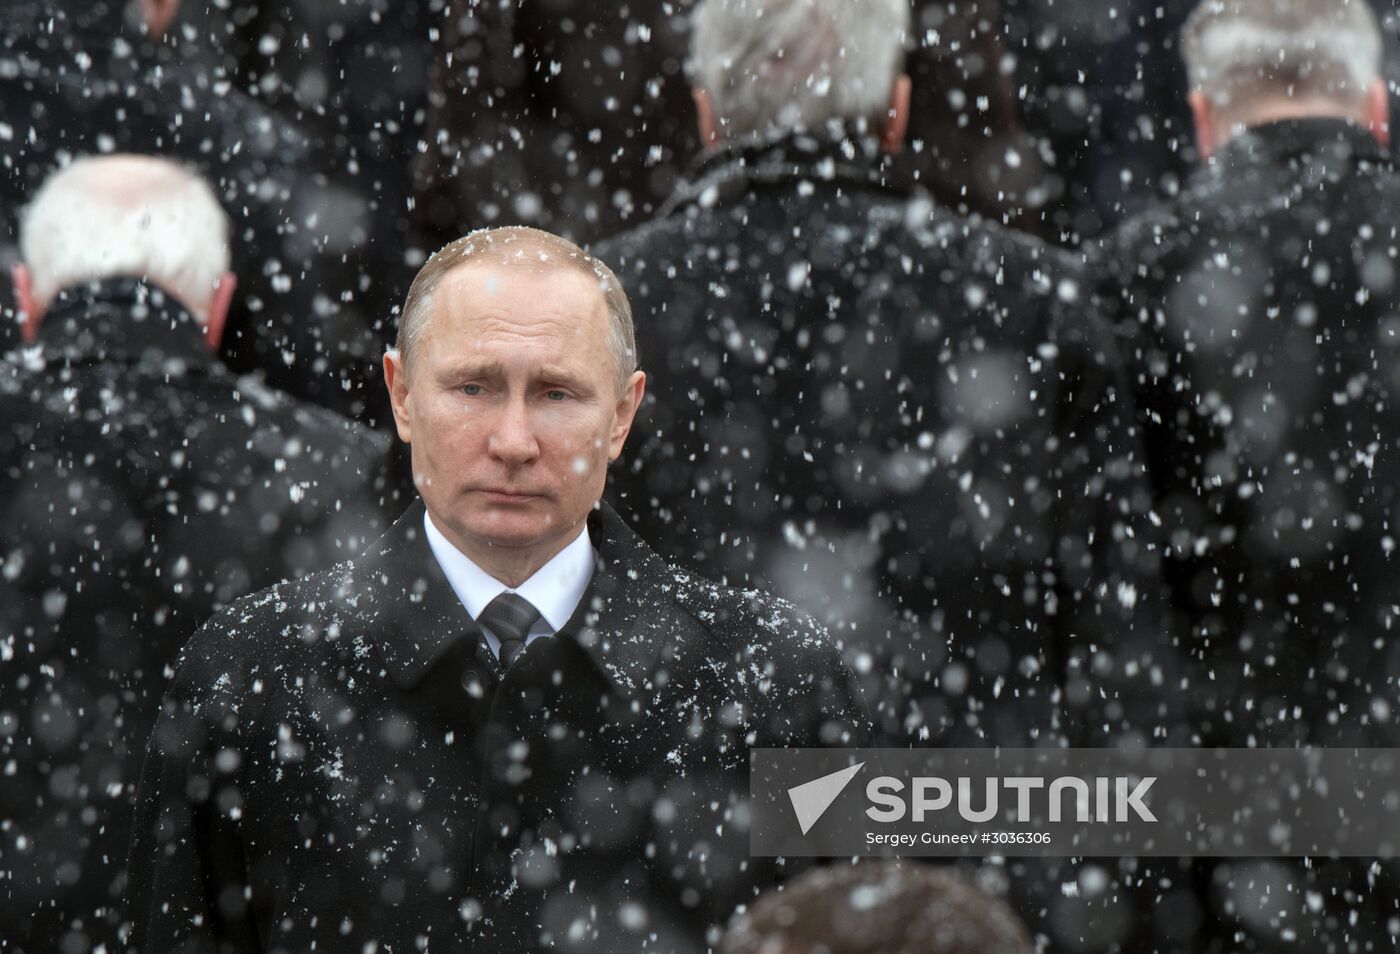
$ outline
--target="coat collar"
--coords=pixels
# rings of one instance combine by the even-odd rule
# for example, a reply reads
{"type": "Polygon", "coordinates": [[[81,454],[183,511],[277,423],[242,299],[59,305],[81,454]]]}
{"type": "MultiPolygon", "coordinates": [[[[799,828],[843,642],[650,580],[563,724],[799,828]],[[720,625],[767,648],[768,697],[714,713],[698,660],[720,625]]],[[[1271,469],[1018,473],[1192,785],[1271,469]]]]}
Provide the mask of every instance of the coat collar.
{"type": "MultiPolygon", "coordinates": [[[[592,663],[623,696],[634,696],[648,686],[656,661],[676,641],[680,613],[672,596],[676,581],[674,572],[605,503],[589,514],[588,528],[599,556],[591,583],[574,614],[557,636],[577,642],[592,663]]],[[[373,548],[354,562],[348,596],[356,616],[370,623],[372,637],[391,677],[406,692],[415,689],[439,659],[461,640],[471,641],[470,651],[478,652],[484,641],[480,631],[456,596],[433,555],[424,534],[424,506],[420,498],[401,516],[373,548]]]]}
{"type": "Polygon", "coordinates": [[[659,218],[694,207],[705,208],[734,202],[758,188],[789,186],[802,182],[828,182],[853,188],[876,189],[906,196],[914,191],[913,185],[871,138],[846,134],[838,129],[826,134],[794,134],[772,140],[752,140],[703,154],[660,211],[659,218]]]}
{"type": "Polygon", "coordinates": [[[135,279],[115,279],[68,287],[60,292],[39,324],[38,337],[46,362],[73,365],[118,362],[134,364],[151,363],[166,375],[177,376],[191,370],[215,372],[223,367],[205,344],[201,325],[183,306],[160,289],[135,279]]]}
{"type": "Polygon", "coordinates": [[[1333,172],[1362,163],[1389,164],[1387,151],[1364,126],[1343,119],[1319,117],[1280,121],[1254,126],[1233,137],[1215,154],[1205,168],[1205,174],[1226,174],[1263,166],[1275,167],[1303,164],[1316,173],[1320,166],[1332,167],[1333,172]]]}

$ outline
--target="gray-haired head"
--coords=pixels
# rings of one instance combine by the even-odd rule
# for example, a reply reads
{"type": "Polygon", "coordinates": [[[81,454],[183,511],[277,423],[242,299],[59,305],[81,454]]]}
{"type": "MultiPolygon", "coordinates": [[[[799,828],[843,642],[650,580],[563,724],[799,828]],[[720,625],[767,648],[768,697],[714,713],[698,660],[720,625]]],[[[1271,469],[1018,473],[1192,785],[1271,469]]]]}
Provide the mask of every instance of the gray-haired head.
{"type": "Polygon", "coordinates": [[[1181,45],[1192,88],[1208,97],[1212,104],[1227,115],[1238,115],[1260,99],[1329,100],[1351,108],[1363,103],[1381,71],[1382,41],[1378,22],[1367,0],[1204,0],[1191,15],[1182,30],[1181,45]]]}
{"type": "Polygon", "coordinates": [[[735,918],[718,945],[719,954],[982,954],[1032,954],[1037,949],[1017,915],[1004,901],[987,894],[955,872],[933,866],[900,861],[869,861],[851,865],[836,865],[813,869],[787,883],[781,890],[769,890],[735,918]]]}
{"type": "Polygon", "coordinates": [[[74,285],[118,277],[137,277],[159,285],[182,301],[201,320],[206,320],[215,288],[230,266],[229,221],[216,195],[202,178],[175,162],[150,156],[114,155],[79,159],[49,176],[22,215],[19,238],[20,253],[31,274],[35,304],[45,308],[58,292],[74,285]]]}
{"type": "Polygon", "coordinates": [[[909,0],[702,0],[695,10],[691,55],[692,81],[710,96],[726,138],[733,139],[798,130],[813,130],[835,120],[877,132],[887,114],[893,86],[903,67],[905,40],[910,28],[909,0]]]}
{"type": "Polygon", "coordinates": [[[619,392],[638,367],[634,328],[630,303],[620,282],[609,267],[566,239],[548,232],[523,226],[511,226],[483,229],[469,233],[438,250],[420,269],[408,291],[400,318],[395,347],[406,369],[412,369],[414,355],[434,308],[436,291],[446,276],[461,267],[479,263],[572,269],[596,279],[609,314],[608,344],[615,361],[619,392]]]}

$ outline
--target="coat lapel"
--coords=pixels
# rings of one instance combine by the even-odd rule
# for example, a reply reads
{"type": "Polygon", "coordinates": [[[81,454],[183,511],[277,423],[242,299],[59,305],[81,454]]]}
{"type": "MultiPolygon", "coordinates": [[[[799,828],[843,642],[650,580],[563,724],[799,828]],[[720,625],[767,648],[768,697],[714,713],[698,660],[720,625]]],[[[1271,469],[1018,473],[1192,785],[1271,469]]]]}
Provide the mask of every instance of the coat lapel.
{"type": "Polygon", "coordinates": [[[474,653],[485,646],[479,629],[456,596],[433,555],[425,537],[423,526],[425,507],[419,499],[402,515],[370,551],[355,562],[351,586],[345,598],[353,605],[353,615],[365,621],[390,677],[405,692],[414,689],[438,660],[460,639],[475,642],[474,653]]]}
{"type": "Polygon", "coordinates": [[[631,699],[652,691],[655,671],[676,654],[694,622],[676,606],[674,572],[604,503],[589,516],[589,530],[600,557],[587,593],[560,636],[576,641],[621,697],[631,699]]]}

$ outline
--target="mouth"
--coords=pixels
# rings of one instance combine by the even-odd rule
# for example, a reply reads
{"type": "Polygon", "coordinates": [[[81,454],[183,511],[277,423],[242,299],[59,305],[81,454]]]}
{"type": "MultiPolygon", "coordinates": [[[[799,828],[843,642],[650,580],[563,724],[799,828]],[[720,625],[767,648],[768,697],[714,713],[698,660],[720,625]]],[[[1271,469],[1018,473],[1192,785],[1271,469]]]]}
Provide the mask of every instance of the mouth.
{"type": "Polygon", "coordinates": [[[508,490],[492,489],[480,489],[478,493],[492,503],[508,505],[514,504],[518,505],[525,504],[541,499],[541,495],[508,490]]]}

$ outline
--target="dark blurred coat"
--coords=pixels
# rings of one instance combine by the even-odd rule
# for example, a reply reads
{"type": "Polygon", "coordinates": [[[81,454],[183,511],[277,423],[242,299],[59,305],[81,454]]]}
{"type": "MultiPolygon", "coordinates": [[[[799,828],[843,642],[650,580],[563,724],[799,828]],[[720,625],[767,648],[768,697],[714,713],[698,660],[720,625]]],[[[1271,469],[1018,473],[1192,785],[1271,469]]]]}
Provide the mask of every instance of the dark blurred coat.
{"type": "Polygon", "coordinates": [[[1048,151],[1042,151],[1026,129],[1022,113],[1039,104],[1040,98],[1015,91],[1027,81],[1021,69],[1028,51],[1007,28],[1006,0],[913,0],[911,45],[904,65],[912,85],[907,134],[909,148],[901,161],[919,170],[922,183],[944,207],[987,217],[1044,238],[1055,234],[1047,225],[1045,210],[1062,198],[1062,180],[1055,175],[1048,151]]]}
{"type": "MultiPolygon", "coordinates": [[[[653,399],[638,422],[613,491],[663,551],[710,573],[774,588],[828,624],[864,681],[885,738],[898,745],[1102,745],[1129,735],[1157,743],[1189,732],[1187,662],[1176,657],[1156,580],[1141,452],[1115,348],[1074,262],[1035,241],[952,214],[893,178],[868,145],[799,140],[711,155],[658,221],[592,251],[616,269],[633,302],[639,350],[653,399]]],[[[1008,864],[1016,909],[1058,945],[1101,936],[1116,940],[1151,927],[1130,896],[1139,871],[1104,898],[1066,899],[1057,887],[1078,877],[1070,862],[1021,860],[1008,864]]]]}
{"type": "Polygon", "coordinates": [[[1101,5],[1089,3],[1046,3],[1042,0],[1001,0],[1003,46],[1014,53],[1014,77],[1024,130],[1035,140],[1048,172],[1036,187],[1055,240],[1079,246],[1138,211],[1180,183],[1195,156],[1187,98],[1186,73],[1176,38],[1184,19],[1201,0],[1122,0],[1108,16],[1101,5]]]}
{"type": "Polygon", "coordinates": [[[775,145],[717,153],[704,162],[657,222],[594,249],[620,276],[633,301],[639,348],[653,398],[633,432],[635,448],[614,486],[644,534],[666,552],[710,574],[772,587],[830,624],[883,699],[882,726],[891,736],[949,744],[1055,744],[1073,721],[1098,738],[1121,731],[1125,700],[1111,694],[1103,708],[1095,679],[1134,670],[1141,682],[1169,677],[1152,573],[1155,556],[1142,536],[1148,501],[1118,359],[1071,262],[1038,243],[952,215],[897,183],[866,146],[796,137],[775,145]]]}
{"type": "Polygon", "coordinates": [[[353,553],[357,536],[373,531],[376,510],[371,483],[388,443],[321,409],[295,402],[250,379],[234,378],[206,349],[199,326],[181,307],[130,280],[65,291],[40,326],[40,348],[11,352],[0,365],[0,713],[0,802],[1,932],[16,952],[86,950],[103,941],[112,950],[141,754],[179,648],[215,609],[256,588],[333,563],[353,553]]]}
{"type": "Polygon", "coordinates": [[[139,951],[207,950],[255,951],[329,949],[518,951],[550,946],[601,951],[648,950],[704,950],[705,930],[774,879],[772,863],[749,857],[746,803],[749,747],[864,743],[868,732],[845,670],[822,629],[777,600],[721,588],[665,564],[607,508],[592,513],[588,528],[601,559],[579,608],[557,637],[534,640],[505,675],[439,568],[423,536],[424,508],[417,502],[370,553],[348,566],[250,597],[214,619],[190,644],[154,733],[142,785],[130,900],[139,951]]]}
{"type": "Polygon", "coordinates": [[[580,241],[608,235],[654,211],[698,143],[684,62],[687,53],[691,0],[666,3],[650,0],[620,5],[610,0],[535,0],[509,4],[453,0],[442,7],[438,51],[432,71],[426,152],[419,159],[416,219],[429,244],[441,244],[475,228],[518,223],[541,227],[580,241]]]}
{"type": "Polygon", "coordinates": [[[379,376],[378,360],[384,344],[393,339],[393,311],[403,300],[420,260],[411,249],[412,166],[422,147],[431,41],[429,7],[442,7],[441,0],[224,0],[219,3],[182,3],[179,24],[209,42],[200,53],[271,114],[305,132],[320,188],[301,191],[293,200],[300,216],[315,216],[318,247],[315,278],[326,350],[333,355],[344,348],[349,359],[335,366],[374,415],[387,420],[387,397],[379,376]]]}
{"type": "MultiPolygon", "coordinates": [[[[1392,633],[1400,615],[1400,570],[1393,555],[1400,482],[1400,418],[1393,403],[1400,392],[1400,328],[1396,228],[1400,215],[1400,176],[1368,131],[1339,120],[1313,119],[1259,126],[1228,142],[1172,202],[1129,223],[1104,244],[1104,294],[1134,337],[1135,376],[1177,598],[1193,623],[1192,644],[1204,656],[1212,676],[1204,741],[1230,745],[1396,745],[1400,663],[1392,633]]],[[[1274,861],[1219,865],[1211,889],[1230,931],[1244,929],[1231,950],[1325,949],[1344,942],[1389,947],[1393,873],[1355,871],[1349,883],[1338,862],[1304,871],[1274,861]],[[1303,904],[1304,889],[1327,902],[1303,904]],[[1267,887],[1269,915],[1257,898],[1267,887]]]]}
{"type": "Polygon", "coordinates": [[[1400,573],[1391,564],[1400,459],[1394,456],[1400,429],[1391,401],[1400,384],[1400,312],[1394,230],[1400,207],[1400,178],[1367,131],[1339,120],[1318,119],[1259,126],[1226,144],[1176,201],[1130,223],[1105,244],[1106,298],[1135,336],[1135,372],[1163,519],[1169,521],[1181,600],[1193,615],[1199,643],[1217,663],[1219,698],[1215,728],[1239,744],[1278,744],[1346,738],[1355,744],[1389,744],[1399,662],[1383,649],[1400,615],[1400,573]],[[1339,703],[1349,706],[1345,726],[1325,727],[1339,703]],[[1285,711],[1296,703],[1306,710],[1301,718],[1285,711]]]}
{"type": "Polygon", "coordinates": [[[81,155],[120,152],[160,155],[189,164],[212,185],[232,223],[233,268],[242,284],[224,341],[232,364],[243,370],[261,368],[273,385],[345,413],[357,412],[380,397],[342,386],[343,377],[361,385],[372,376],[366,367],[381,350],[365,321],[345,310],[361,289],[345,278],[339,262],[348,242],[369,240],[367,216],[318,170],[310,139],[296,126],[257,103],[206,62],[177,26],[163,44],[152,43],[128,16],[137,6],[102,0],[18,1],[7,5],[0,33],[0,139],[7,157],[0,174],[0,242],[16,244],[19,209],[62,162],[81,155]]]}

